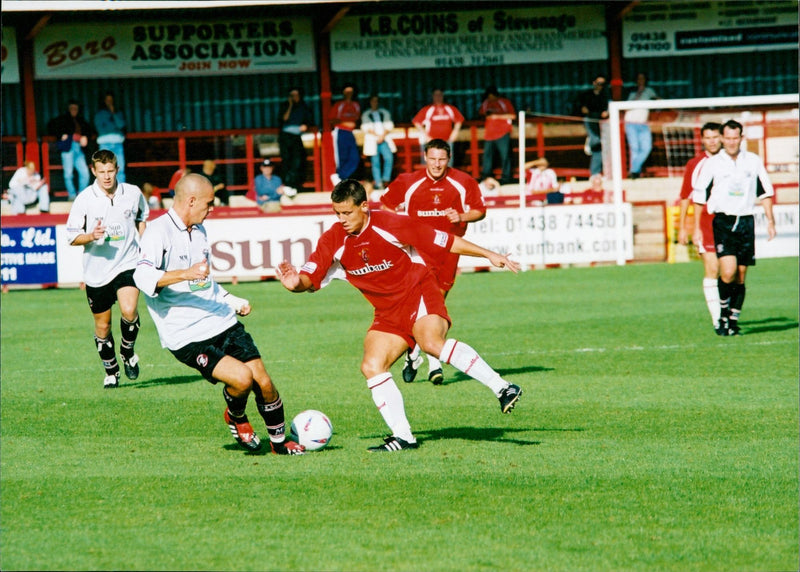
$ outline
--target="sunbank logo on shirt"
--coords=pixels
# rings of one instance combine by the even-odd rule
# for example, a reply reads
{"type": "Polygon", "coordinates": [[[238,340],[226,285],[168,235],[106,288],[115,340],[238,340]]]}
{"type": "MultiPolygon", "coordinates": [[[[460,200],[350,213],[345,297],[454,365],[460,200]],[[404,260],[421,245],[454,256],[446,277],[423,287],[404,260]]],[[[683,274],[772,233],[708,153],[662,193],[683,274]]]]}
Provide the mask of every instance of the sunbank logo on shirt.
{"type": "Polygon", "coordinates": [[[392,262],[385,259],[380,263],[373,265],[367,264],[360,268],[352,270],[347,270],[348,274],[356,276],[364,275],[375,272],[379,272],[387,270],[393,267],[392,262]]]}

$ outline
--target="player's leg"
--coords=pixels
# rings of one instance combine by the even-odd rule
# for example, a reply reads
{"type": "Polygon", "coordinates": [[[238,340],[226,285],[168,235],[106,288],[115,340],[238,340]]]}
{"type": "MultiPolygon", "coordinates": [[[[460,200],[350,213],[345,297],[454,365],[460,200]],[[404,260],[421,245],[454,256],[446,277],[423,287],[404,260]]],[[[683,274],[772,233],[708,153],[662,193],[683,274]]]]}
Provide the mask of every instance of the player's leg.
{"type": "Polygon", "coordinates": [[[117,290],[117,299],[121,310],[120,327],[121,332],[120,355],[122,359],[126,376],[133,381],[139,377],[139,358],[134,349],[140,328],[140,319],[138,313],[138,306],[139,290],[133,285],[132,270],[120,276],[121,283],[126,284],[117,290]],[[132,284],[127,284],[129,280],[132,284]]]}
{"type": "MultiPolygon", "coordinates": [[[[735,288],[734,283],[738,266],[736,256],[732,255],[726,255],[719,258],[720,275],[718,280],[718,284],[720,303],[720,328],[727,332],[729,327],[731,312],[731,300],[733,296],[735,288]]],[[[727,336],[727,333],[722,334],[727,336]]]]}
{"type": "Polygon", "coordinates": [[[385,444],[369,448],[370,451],[392,451],[418,447],[405,412],[404,400],[389,370],[391,366],[408,348],[408,342],[401,336],[383,331],[369,329],[364,340],[364,354],[362,359],[361,370],[366,379],[374,403],[392,433],[391,437],[385,439],[385,444]]]}
{"type": "Polygon", "coordinates": [[[253,375],[251,370],[248,366],[232,356],[222,354],[220,348],[213,348],[217,351],[202,354],[208,359],[218,359],[217,363],[211,368],[210,379],[214,382],[218,381],[224,384],[223,391],[223,396],[227,406],[223,416],[236,442],[250,451],[256,451],[260,449],[261,443],[259,438],[253,429],[246,414],[246,408],[249,395],[253,387],[253,375]]]}
{"type": "Polygon", "coordinates": [[[304,447],[291,441],[286,440],[286,434],[285,414],[283,402],[267,371],[261,358],[248,360],[245,364],[251,371],[254,380],[253,391],[259,413],[264,421],[268,432],[273,453],[278,454],[300,454],[304,453],[304,447]]]}
{"type": "Polygon", "coordinates": [[[733,283],[733,287],[730,304],[729,331],[730,335],[740,335],[739,319],[745,298],[746,291],[745,280],[748,266],[739,264],[737,270],[737,274],[733,283]]]}
{"type": "Polygon", "coordinates": [[[425,352],[430,353],[438,353],[441,361],[451,365],[491,389],[500,401],[502,413],[507,413],[511,411],[522,392],[518,386],[508,383],[494,370],[483,359],[473,348],[466,344],[451,338],[445,339],[450,325],[447,320],[440,315],[429,314],[415,321],[413,330],[414,337],[425,352]]]}
{"type": "Polygon", "coordinates": [[[94,342],[106,374],[103,382],[104,388],[116,388],[119,384],[120,369],[116,357],[115,344],[111,330],[112,308],[116,297],[114,288],[111,284],[99,287],[86,286],[86,295],[93,318],[94,324],[94,342]]]}
{"type": "Polygon", "coordinates": [[[718,282],[719,270],[719,266],[718,259],[715,253],[712,251],[701,253],[704,266],[703,291],[709,313],[715,330],[719,329],[720,313],[720,303],[718,282]]]}

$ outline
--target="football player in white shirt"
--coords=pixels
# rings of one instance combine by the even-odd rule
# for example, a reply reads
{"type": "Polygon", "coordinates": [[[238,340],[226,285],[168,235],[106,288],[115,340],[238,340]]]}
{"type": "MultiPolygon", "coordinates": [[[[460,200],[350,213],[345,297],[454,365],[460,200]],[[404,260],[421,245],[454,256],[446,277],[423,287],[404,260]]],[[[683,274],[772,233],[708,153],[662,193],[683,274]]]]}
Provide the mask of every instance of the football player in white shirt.
{"type": "MultiPolygon", "coordinates": [[[[747,267],[755,265],[755,251],[754,212],[756,203],[759,199],[766,215],[768,240],[772,240],[776,236],[775,221],[772,208],[774,191],[760,156],[741,148],[743,137],[743,125],[731,119],[722,125],[722,137],[723,151],[709,158],[694,184],[693,199],[695,204],[707,204],[708,213],[714,213],[713,226],[714,240],[719,263],[720,327],[723,335],[740,335],[738,322],[745,296],[745,278],[747,267]]],[[[697,241],[702,241],[702,231],[696,223],[697,241]]]]}
{"type": "Polygon", "coordinates": [[[139,359],[133,348],[141,327],[137,307],[139,291],[132,278],[138,258],[139,236],[144,230],[149,213],[147,201],[137,186],[117,181],[117,158],[111,151],[101,149],[92,156],[92,172],[97,179],[77,196],[71,208],[66,225],[67,237],[70,244],[83,247],[83,270],[88,302],[94,318],[96,346],[105,370],[104,388],[118,388],[120,374],[111,327],[112,309],[115,302],[119,303],[121,314],[121,330],[120,353],[128,379],[136,379],[139,374],[139,359]]]}
{"type": "Polygon", "coordinates": [[[273,453],[296,455],[304,453],[304,447],[285,438],[285,421],[282,400],[269,375],[252,338],[235,316],[247,316],[252,311],[248,301],[231,295],[210,276],[210,245],[202,223],[213,208],[215,194],[210,181],[200,174],[188,174],[176,184],[173,206],[168,212],[152,222],[142,237],[140,258],[134,276],[136,284],[142,291],[162,344],[181,362],[197,370],[212,384],[222,382],[226,405],[224,419],[237,443],[249,451],[258,451],[262,445],[245,414],[250,392],[254,394],[258,410],[266,424],[273,453]]]}

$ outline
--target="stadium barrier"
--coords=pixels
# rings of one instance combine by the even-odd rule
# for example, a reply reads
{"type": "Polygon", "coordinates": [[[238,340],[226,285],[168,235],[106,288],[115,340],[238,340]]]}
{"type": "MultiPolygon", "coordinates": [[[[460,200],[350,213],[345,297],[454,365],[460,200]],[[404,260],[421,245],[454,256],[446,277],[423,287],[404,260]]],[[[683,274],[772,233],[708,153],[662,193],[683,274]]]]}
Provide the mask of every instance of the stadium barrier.
{"type": "MultiPolygon", "coordinates": [[[[663,201],[622,203],[622,219],[617,216],[619,205],[604,203],[546,205],[532,197],[522,208],[513,196],[496,198],[485,219],[470,226],[466,238],[493,249],[509,252],[527,268],[558,265],[587,265],[612,263],[621,256],[628,261],[665,260],[673,228],[663,231],[673,217],[665,215],[667,207],[663,201]],[[624,237],[622,253],[617,251],[618,233],[624,237]],[[655,243],[656,254],[645,248],[655,243]],[[643,236],[650,237],[637,247],[643,236]]],[[[221,282],[270,279],[275,276],[275,267],[285,258],[297,267],[305,262],[321,234],[335,222],[328,201],[284,207],[283,213],[265,215],[257,207],[217,208],[205,224],[212,238],[211,257],[215,277],[221,282]]],[[[0,273],[4,290],[14,287],[76,287],[82,284],[82,249],[68,245],[65,230],[66,215],[3,216],[0,273]]],[[[800,219],[798,204],[777,204],[775,210],[778,237],[770,243],[766,241],[765,217],[756,216],[756,250],[758,258],[797,256],[800,219]]],[[[483,259],[462,256],[460,266],[465,271],[486,269],[483,259]]]]}

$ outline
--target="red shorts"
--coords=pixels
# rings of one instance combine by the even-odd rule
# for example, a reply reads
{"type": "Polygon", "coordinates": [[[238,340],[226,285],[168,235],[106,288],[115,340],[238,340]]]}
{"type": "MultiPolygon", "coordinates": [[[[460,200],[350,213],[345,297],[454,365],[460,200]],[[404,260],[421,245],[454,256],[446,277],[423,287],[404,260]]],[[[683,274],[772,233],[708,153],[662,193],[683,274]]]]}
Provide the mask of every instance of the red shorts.
{"type": "Polygon", "coordinates": [[[437,280],[441,290],[447,292],[453,287],[457,272],[460,255],[448,252],[435,259],[423,255],[424,262],[431,270],[437,280]]]}
{"type": "Polygon", "coordinates": [[[716,251],[713,228],[712,223],[715,215],[708,213],[705,204],[702,208],[700,219],[700,229],[702,233],[702,244],[698,246],[698,251],[700,254],[709,253],[715,253],[716,251]]]}
{"type": "Polygon", "coordinates": [[[368,329],[394,334],[404,339],[409,347],[413,348],[416,344],[412,332],[415,321],[427,315],[439,315],[451,323],[445,304],[444,298],[433,275],[428,272],[423,279],[408,295],[403,301],[390,308],[375,312],[373,323],[368,329]]]}

